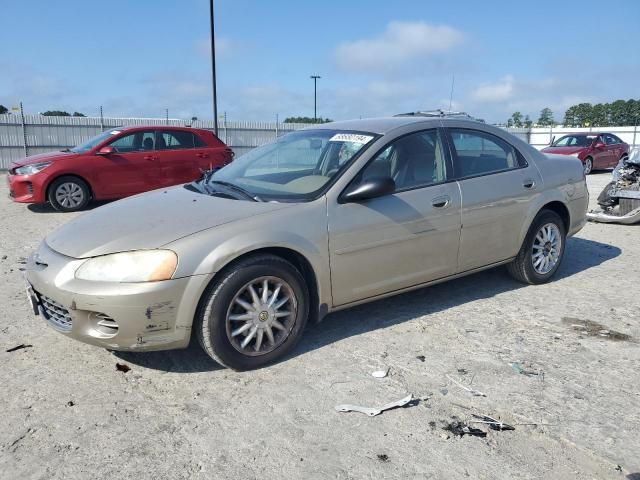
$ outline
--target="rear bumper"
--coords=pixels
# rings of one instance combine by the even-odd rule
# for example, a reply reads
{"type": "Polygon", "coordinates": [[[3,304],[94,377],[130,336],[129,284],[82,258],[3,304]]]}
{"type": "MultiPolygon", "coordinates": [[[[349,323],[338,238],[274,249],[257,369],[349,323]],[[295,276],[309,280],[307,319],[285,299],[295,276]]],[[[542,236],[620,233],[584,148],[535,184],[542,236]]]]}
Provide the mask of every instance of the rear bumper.
{"type": "Polygon", "coordinates": [[[45,177],[37,173],[32,175],[17,175],[7,174],[7,181],[9,188],[9,196],[14,202],[21,203],[46,203],[45,192],[45,177]]]}
{"type": "Polygon", "coordinates": [[[34,310],[39,312],[45,321],[58,332],[79,341],[113,350],[132,351],[146,351],[185,348],[189,343],[192,323],[199,297],[209,279],[202,275],[157,282],[131,283],[91,282],[74,278],[75,270],[85,261],[64,256],[52,250],[43,242],[36,253],[29,258],[25,274],[26,279],[34,297],[34,310]]]}

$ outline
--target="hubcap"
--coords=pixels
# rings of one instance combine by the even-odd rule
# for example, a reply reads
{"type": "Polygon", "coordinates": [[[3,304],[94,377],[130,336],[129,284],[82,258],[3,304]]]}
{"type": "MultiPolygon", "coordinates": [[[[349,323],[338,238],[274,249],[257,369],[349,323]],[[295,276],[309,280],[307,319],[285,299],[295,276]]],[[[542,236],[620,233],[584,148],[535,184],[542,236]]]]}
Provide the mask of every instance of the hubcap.
{"type": "Polygon", "coordinates": [[[562,245],[562,240],[559,228],[553,223],[548,223],[541,228],[534,239],[532,251],[532,261],[535,272],[543,275],[549,273],[559,262],[562,245]]]}
{"type": "Polygon", "coordinates": [[[584,169],[585,174],[587,174],[591,172],[592,166],[592,161],[589,159],[588,158],[585,162],[584,169]]]}
{"type": "Polygon", "coordinates": [[[71,182],[67,182],[59,185],[55,192],[55,198],[59,204],[66,208],[74,208],[80,205],[84,199],[84,192],[78,184],[71,182]]]}
{"type": "Polygon", "coordinates": [[[244,285],[235,295],[228,310],[226,320],[226,330],[228,338],[235,349],[245,355],[254,356],[267,354],[283,344],[290,334],[294,326],[297,312],[297,301],[293,290],[289,284],[280,278],[268,276],[258,278],[244,285]]]}

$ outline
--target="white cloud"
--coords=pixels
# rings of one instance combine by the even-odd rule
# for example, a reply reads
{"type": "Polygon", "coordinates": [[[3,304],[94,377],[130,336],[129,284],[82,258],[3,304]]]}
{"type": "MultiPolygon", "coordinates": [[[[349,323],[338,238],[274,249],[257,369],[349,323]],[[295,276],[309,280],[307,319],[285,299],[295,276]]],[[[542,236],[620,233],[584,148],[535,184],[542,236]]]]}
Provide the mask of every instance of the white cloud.
{"type": "Polygon", "coordinates": [[[384,32],[376,37],[344,43],[338,46],[335,52],[335,60],[340,67],[346,70],[381,70],[399,66],[411,60],[447,51],[463,42],[464,36],[460,31],[445,25],[431,25],[424,22],[410,22],[392,21],[387,26],[384,32]]]}
{"type": "Polygon", "coordinates": [[[514,77],[511,75],[507,75],[497,82],[495,83],[490,83],[481,85],[471,92],[472,98],[480,102],[503,102],[512,98],[515,92],[514,81],[514,77]]]}

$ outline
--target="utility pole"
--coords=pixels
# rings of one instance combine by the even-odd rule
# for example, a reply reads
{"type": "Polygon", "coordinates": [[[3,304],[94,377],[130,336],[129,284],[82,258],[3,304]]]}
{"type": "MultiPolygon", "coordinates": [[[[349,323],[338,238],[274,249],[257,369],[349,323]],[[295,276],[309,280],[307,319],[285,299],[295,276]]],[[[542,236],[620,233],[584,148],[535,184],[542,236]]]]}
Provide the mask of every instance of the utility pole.
{"type": "Polygon", "coordinates": [[[103,109],[102,104],[99,109],[100,117],[100,125],[101,131],[104,131],[104,124],[103,109]]]}
{"type": "Polygon", "coordinates": [[[321,76],[317,75],[313,75],[309,77],[314,80],[314,123],[317,122],[317,80],[321,78],[321,76]]]}
{"type": "Polygon", "coordinates": [[[455,75],[452,75],[452,80],[451,84],[450,97],[449,110],[451,113],[452,107],[452,101],[454,89],[455,75]]]}
{"type": "Polygon", "coordinates": [[[165,121],[166,125],[169,125],[169,117],[168,108],[165,108],[165,121]]]}
{"type": "Polygon", "coordinates": [[[210,26],[211,54],[212,76],[213,109],[214,127],[214,132],[217,137],[218,135],[218,125],[217,102],[216,79],[215,45],[214,22],[214,0],[209,0],[210,26]]]}

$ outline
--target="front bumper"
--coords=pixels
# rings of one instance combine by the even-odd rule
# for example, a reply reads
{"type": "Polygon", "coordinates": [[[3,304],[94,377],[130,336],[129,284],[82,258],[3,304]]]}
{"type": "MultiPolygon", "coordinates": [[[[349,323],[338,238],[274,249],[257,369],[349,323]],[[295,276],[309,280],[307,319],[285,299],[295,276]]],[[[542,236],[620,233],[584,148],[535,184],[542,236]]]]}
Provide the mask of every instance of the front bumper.
{"type": "Polygon", "coordinates": [[[14,202],[23,203],[42,203],[46,202],[45,193],[45,180],[44,176],[38,173],[30,175],[14,175],[10,173],[7,176],[7,181],[9,188],[9,196],[14,202]]]}
{"type": "Polygon", "coordinates": [[[209,280],[208,276],[200,275],[158,282],[130,283],[94,282],[79,280],[74,277],[75,271],[85,260],[68,257],[54,251],[43,242],[36,253],[29,258],[25,274],[28,294],[32,295],[34,309],[58,332],[82,342],[113,350],[134,351],[167,350],[188,347],[192,323],[199,298],[209,280]]]}

